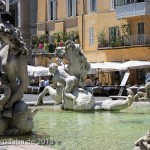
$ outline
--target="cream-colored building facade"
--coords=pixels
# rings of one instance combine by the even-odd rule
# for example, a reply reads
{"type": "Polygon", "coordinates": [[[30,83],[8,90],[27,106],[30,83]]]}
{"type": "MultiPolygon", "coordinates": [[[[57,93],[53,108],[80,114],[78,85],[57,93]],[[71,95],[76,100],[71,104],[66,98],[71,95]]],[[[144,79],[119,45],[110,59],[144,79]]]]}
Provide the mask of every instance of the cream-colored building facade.
{"type": "Polygon", "coordinates": [[[78,31],[79,35],[79,42],[89,62],[117,61],[134,60],[150,60],[150,52],[149,48],[150,40],[150,30],[149,26],[150,22],[150,17],[148,9],[150,9],[150,2],[142,0],[81,0],[38,0],[38,11],[37,32],[38,35],[49,33],[52,37],[53,33],[62,32],[78,31]],[[98,35],[103,31],[105,37],[107,42],[104,46],[100,46],[98,42],[98,35]],[[112,46],[111,43],[112,34],[118,36],[122,41],[116,46],[112,46]],[[123,30],[130,30],[127,32],[123,34],[123,30]],[[114,31],[116,33],[110,33],[114,31]]]}
{"type": "MultiPolygon", "coordinates": [[[[83,50],[87,58],[88,62],[100,62],[115,61],[138,60],[150,60],[150,10],[150,1],[146,0],[38,0],[38,8],[37,31],[37,35],[48,34],[52,37],[54,33],[63,32],[77,31],[79,34],[79,43],[83,50]]],[[[112,74],[111,74],[101,76],[101,82],[103,79],[105,83],[112,83],[112,74]]],[[[137,70],[132,70],[131,73],[130,80],[135,83],[139,77],[137,75],[137,70]]]]}

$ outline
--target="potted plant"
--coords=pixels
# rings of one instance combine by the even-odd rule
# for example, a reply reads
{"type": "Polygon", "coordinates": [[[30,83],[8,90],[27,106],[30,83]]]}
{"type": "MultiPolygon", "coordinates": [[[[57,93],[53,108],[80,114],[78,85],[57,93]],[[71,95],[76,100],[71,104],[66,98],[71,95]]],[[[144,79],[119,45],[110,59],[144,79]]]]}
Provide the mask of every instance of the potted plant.
{"type": "Polygon", "coordinates": [[[99,47],[105,47],[107,43],[106,37],[103,30],[100,32],[99,31],[98,38],[98,43],[99,47]]]}

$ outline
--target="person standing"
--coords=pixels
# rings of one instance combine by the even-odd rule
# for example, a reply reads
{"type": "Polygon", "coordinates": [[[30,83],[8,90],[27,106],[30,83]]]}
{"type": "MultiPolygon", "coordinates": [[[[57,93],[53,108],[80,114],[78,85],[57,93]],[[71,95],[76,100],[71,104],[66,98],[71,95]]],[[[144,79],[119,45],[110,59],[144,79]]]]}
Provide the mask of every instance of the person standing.
{"type": "Polygon", "coordinates": [[[40,93],[44,90],[45,86],[45,82],[42,76],[40,82],[39,80],[40,93]]]}
{"type": "Polygon", "coordinates": [[[47,77],[45,77],[44,83],[44,87],[49,86],[49,81],[47,77]]]}

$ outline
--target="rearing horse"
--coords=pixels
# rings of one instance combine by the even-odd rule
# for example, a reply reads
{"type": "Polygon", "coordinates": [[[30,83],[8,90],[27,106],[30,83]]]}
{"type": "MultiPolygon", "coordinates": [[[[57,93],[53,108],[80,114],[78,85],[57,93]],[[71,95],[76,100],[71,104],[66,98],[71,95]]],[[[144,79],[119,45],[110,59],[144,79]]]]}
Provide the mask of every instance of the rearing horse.
{"type": "Polygon", "coordinates": [[[56,50],[56,56],[57,56],[61,58],[66,58],[69,62],[68,66],[66,70],[69,74],[75,76],[82,82],[84,82],[86,80],[87,72],[88,72],[90,68],[90,64],[88,63],[86,58],[83,53],[79,45],[74,43],[73,41],[69,40],[65,43],[65,47],[58,47],[56,50]]]}

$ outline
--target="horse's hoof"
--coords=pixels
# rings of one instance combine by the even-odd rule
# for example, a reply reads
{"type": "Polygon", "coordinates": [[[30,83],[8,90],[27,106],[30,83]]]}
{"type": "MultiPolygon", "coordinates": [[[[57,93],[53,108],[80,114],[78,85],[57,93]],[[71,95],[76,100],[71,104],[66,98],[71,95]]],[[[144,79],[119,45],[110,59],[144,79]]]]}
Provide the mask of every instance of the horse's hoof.
{"type": "Polygon", "coordinates": [[[34,105],[37,106],[42,106],[43,105],[43,101],[39,102],[38,102],[34,105]]]}

